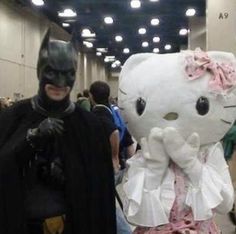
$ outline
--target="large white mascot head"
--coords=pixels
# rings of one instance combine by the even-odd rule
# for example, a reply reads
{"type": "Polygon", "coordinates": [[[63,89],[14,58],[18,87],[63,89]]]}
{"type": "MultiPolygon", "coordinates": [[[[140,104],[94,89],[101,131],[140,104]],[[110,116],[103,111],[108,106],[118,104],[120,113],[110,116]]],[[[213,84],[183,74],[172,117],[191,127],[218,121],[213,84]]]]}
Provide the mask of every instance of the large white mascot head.
{"type": "Polygon", "coordinates": [[[187,137],[194,132],[198,133],[200,137],[202,145],[219,141],[229,129],[235,120],[236,114],[236,98],[234,89],[236,84],[236,60],[232,53],[216,52],[211,52],[205,53],[200,50],[170,54],[161,55],[148,53],[132,55],[124,65],[120,76],[119,93],[119,105],[121,109],[129,130],[138,142],[143,137],[147,137],[154,126],[163,129],[167,127],[173,127],[177,129],[183,137],[187,137]]]}

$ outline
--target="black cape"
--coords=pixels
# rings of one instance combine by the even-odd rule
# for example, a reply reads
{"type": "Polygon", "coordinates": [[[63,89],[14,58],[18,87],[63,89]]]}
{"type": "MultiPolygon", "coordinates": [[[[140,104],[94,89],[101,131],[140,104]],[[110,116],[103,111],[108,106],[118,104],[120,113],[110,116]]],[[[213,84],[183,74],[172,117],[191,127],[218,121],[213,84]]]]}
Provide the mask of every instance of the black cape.
{"type": "MultiPolygon", "coordinates": [[[[65,131],[63,135],[59,150],[65,155],[66,196],[66,223],[65,234],[116,234],[115,206],[114,185],[112,164],[110,151],[109,142],[104,136],[104,132],[100,123],[93,114],[76,107],[75,111],[71,114],[63,118],[65,131]]],[[[21,169],[34,154],[33,150],[25,140],[27,129],[36,127],[45,117],[33,110],[29,99],[16,104],[12,107],[0,114],[0,234],[26,234],[26,222],[24,208],[24,181],[21,169]]]]}

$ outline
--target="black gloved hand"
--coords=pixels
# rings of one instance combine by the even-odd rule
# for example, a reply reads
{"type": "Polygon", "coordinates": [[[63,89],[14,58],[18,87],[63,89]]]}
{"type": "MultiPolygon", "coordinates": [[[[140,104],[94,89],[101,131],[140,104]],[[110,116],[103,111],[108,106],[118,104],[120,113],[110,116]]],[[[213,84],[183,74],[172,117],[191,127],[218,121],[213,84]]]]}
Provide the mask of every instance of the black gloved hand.
{"type": "Polygon", "coordinates": [[[29,129],[27,132],[27,140],[30,142],[31,146],[37,148],[37,146],[43,138],[47,138],[48,137],[62,135],[63,131],[64,131],[63,124],[64,124],[63,120],[58,119],[54,118],[47,118],[41,122],[37,128],[33,129],[29,129]]]}
{"type": "Polygon", "coordinates": [[[39,125],[36,131],[36,135],[40,136],[38,137],[50,136],[54,135],[54,136],[62,134],[64,129],[63,126],[64,121],[59,119],[53,118],[48,118],[44,120],[39,124],[39,125]]]}

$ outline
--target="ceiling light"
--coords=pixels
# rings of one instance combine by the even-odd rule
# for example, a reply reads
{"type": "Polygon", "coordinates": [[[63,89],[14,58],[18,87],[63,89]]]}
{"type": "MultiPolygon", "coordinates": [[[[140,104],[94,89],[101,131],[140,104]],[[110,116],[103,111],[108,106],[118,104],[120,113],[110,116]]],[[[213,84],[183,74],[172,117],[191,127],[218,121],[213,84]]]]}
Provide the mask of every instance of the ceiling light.
{"type": "Polygon", "coordinates": [[[124,48],[123,51],[123,53],[127,54],[131,52],[130,51],[129,48],[124,48]]]}
{"type": "Polygon", "coordinates": [[[96,34],[91,32],[90,29],[86,28],[82,30],[82,32],[81,36],[84,37],[95,37],[96,35],[96,34]]]}
{"type": "Polygon", "coordinates": [[[160,22],[158,18],[155,18],[151,19],[151,25],[155,26],[159,25],[159,21],[160,22]]]}
{"type": "Polygon", "coordinates": [[[159,48],[154,48],[153,51],[155,53],[159,53],[159,48]]]}
{"type": "Polygon", "coordinates": [[[97,57],[98,56],[102,56],[102,53],[100,52],[96,52],[97,57]]]}
{"type": "Polygon", "coordinates": [[[149,45],[149,43],[147,42],[143,42],[142,45],[142,47],[148,47],[149,45]]]}
{"type": "Polygon", "coordinates": [[[114,63],[118,66],[122,65],[120,64],[122,63],[118,60],[117,59],[114,63]]]}
{"type": "Polygon", "coordinates": [[[119,42],[123,41],[123,37],[119,35],[118,34],[115,38],[116,41],[119,42]]]}
{"type": "Polygon", "coordinates": [[[171,49],[171,45],[170,44],[166,44],[165,46],[165,50],[170,50],[171,49]]]}
{"type": "Polygon", "coordinates": [[[179,30],[179,35],[184,36],[188,34],[188,30],[184,28],[183,28],[179,30]]]}
{"type": "Polygon", "coordinates": [[[105,23],[108,24],[113,24],[113,18],[111,17],[105,17],[104,20],[105,23]]]}
{"type": "Polygon", "coordinates": [[[188,9],[186,12],[186,16],[190,16],[190,17],[195,15],[196,14],[196,10],[192,8],[188,9]]]}
{"type": "Polygon", "coordinates": [[[45,4],[43,0],[32,0],[32,3],[37,6],[43,6],[45,4]]]}
{"type": "Polygon", "coordinates": [[[116,68],[118,66],[114,63],[112,63],[111,67],[114,68],[116,68]]]}
{"type": "Polygon", "coordinates": [[[71,25],[68,23],[62,23],[62,26],[65,27],[69,27],[71,25]]]}
{"type": "Polygon", "coordinates": [[[146,34],[146,29],[145,28],[141,28],[138,30],[139,34],[146,34]]]}
{"type": "Polygon", "coordinates": [[[141,3],[140,0],[131,0],[130,4],[132,8],[140,8],[141,7],[141,3]]]}
{"type": "Polygon", "coordinates": [[[150,2],[158,2],[160,0],[150,0],[150,2]]]}
{"type": "Polygon", "coordinates": [[[156,43],[160,42],[160,37],[156,36],[154,37],[153,38],[153,42],[156,43]]]}
{"type": "Polygon", "coordinates": [[[105,63],[109,62],[109,59],[105,57],[104,60],[104,62],[107,62],[105,63]]]}
{"type": "Polygon", "coordinates": [[[73,17],[77,16],[76,12],[71,9],[65,9],[63,10],[65,11],[61,12],[58,13],[59,17],[73,17]]]}
{"type": "Polygon", "coordinates": [[[106,56],[106,58],[107,58],[114,61],[115,60],[115,56],[106,56]]]}
{"type": "Polygon", "coordinates": [[[92,48],[93,47],[93,43],[85,41],[83,41],[83,44],[88,48],[92,48]]]}
{"type": "Polygon", "coordinates": [[[108,52],[108,48],[97,48],[97,51],[103,53],[107,53],[108,52]]]}
{"type": "Polygon", "coordinates": [[[114,62],[115,60],[115,56],[107,56],[104,58],[104,62],[107,62],[105,63],[110,62],[114,62]]]}
{"type": "Polygon", "coordinates": [[[111,67],[114,68],[119,67],[121,64],[122,63],[118,60],[116,60],[116,61],[112,63],[111,67]]]}

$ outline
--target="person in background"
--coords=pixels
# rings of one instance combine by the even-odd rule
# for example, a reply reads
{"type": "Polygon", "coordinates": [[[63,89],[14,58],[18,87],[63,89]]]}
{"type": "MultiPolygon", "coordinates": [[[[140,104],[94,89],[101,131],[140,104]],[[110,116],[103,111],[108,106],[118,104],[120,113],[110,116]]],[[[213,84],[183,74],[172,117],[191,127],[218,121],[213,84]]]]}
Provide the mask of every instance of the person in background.
{"type": "MultiPolygon", "coordinates": [[[[236,137],[236,122],[234,122],[234,123],[230,130],[227,132],[222,140],[223,150],[224,148],[224,155],[225,159],[229,165],[231,160],[232,161],[234,160],[233,156],[235,156],[236,137]]],[[[234,225],[236,225],[236,211],[235,206],[236,202],[235,200],[233,208],[229,213],[230,220],[231,220],[234,225]]],[[[231,175],[232,180],[235,177],[232,175],[236,174],[231,170],[230,169],[231,175]]],[[[229,168],[231,169],[230,165],[229,168]]]]}
{"type": "Polygon", "coordinates": [[[120,167],[119,160],[119,132],[116,125],[115,125],[109,103],[110,89],[107,83],[101,81],[97,81],[92,84],[91,84],[89,92],[90,92],[90,99],[92,106],[92,111],[101,121],[105,130],[106,134],[106,135],[109,139],[111,147],[113,165],[115,172],[119,171],[120,167]]]}
{"type": "Polygon", "coordinates": [[[70,93],[74,85],[77,66],[77,53],[72,42],[67,42],[56,40],[51,41],[48,32],[43,40],[40,51],[37,68],[39,83],[38,94],[32,98],[21,101],[0,113],[0,234],[42,234],[46,233],[69,234],[116,234],[115,191],[111,156],[110,143],[105,137],[102,125],[92,113],[85,111],[74,104],[70,99],[70,93]]]}
{"type": "Polygon", "coordinates": [[[9,106],[8,102],[6,98],[0,98],[0,113],[2,111],[9,106]]]}
{"type": "Polygon", "coordinates": [[[91,107],[89,99],[89,92],[86,88],[83,92],[83,95],[79,93],[77,96],[77,104],[83,109],[89,111],[91,110],[91,107]]]}
{"type": "MultiPolygon", "coordinates": [[[[92,111],[101,121],[104,127],[107,137],[109,138],[112,152],[112,157],[113,165],[115,173],[116,181],[117,181],[121,178],[120,173],[119,149],[120,145],[120,139],[119,132],[118,128],[115,123],[112,110],[109,101],[110,92],[110,88],[108,84],[102,81],[97,81],[92,83],[89,90],[90,94],[90,98],[92,105],[92,111]]],[[[122,211],[120,207],[117,207],[116,210],[117,230],[117,234],[131,234],[132,232],[130,227],[126,220],[122,211]]],[[[122,208],[122,205],[118,193],[117,194],[117,200],[122,208]]]]}

